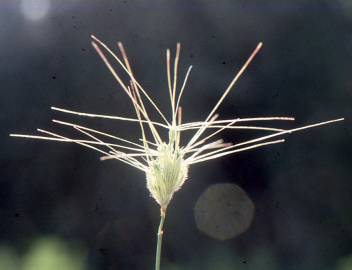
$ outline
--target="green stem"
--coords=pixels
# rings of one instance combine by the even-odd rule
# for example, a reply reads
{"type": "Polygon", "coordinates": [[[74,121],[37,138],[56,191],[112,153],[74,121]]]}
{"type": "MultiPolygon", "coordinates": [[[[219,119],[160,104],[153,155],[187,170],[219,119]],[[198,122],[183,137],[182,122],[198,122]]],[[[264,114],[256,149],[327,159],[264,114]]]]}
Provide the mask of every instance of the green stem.
{"type": "Polygon", "coordinates": [[[166,212],[164,209],[160,209],[160,222],[157,235],[157,246],[156,251],[155,266],[155,270],[160,270],[161,249],[162,248],[163,226],[166,214],[166,212]]]}

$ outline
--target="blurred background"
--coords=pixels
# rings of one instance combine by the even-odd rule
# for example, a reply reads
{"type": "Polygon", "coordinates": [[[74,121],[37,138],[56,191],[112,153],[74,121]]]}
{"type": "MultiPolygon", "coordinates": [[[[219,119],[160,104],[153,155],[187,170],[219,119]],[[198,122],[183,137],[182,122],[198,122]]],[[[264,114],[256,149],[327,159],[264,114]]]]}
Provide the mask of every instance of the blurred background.
{"type": "MultiPolygon", "coordinates": [[[[145,175],[117,161],[100,162],[98,153],[77,145],[12,138],[8,137],[9,133],[34,134],[37,127],[71,136],[71,130],[51,122],[52,118],[77,123],[138,141],[139,131],[137,124],[101,119],[89,119],[51,111],[50,105],[86,112],[134,117],[132,105],[90,45],[90,34],[95,34],[116,51],[116,41],[123,41],[137,77],[165,112],[169,110],[165,62],[165,48],[174,48],[177,41],[182,43],[180,74],[182,79],[190,63],[193,68],[183,99],[184,121],[194,121],[204,119],[223,91],[260,40],[265,46],[218,111],[221,118],[268,116],[296,116],[295,123],[269,123],[278,127],[289,128],[340,117],[347,118],[344,122],[289,135],[285,143],[219,159],[191,167],[188,181],[175,196],[169,208],[165,229],[162,262],[162,270],[194,269],[217,270],[237,269],[286,270],[352,270],[351,102],[352,98],[352,6],[351,1],[246,1],[234,0],[208,1],[148,1],[126,0],[103,1],[83,0],[6,0],[0,2],[0,79],[1,83],[0,114],[1,129],[0,182],[0,270],[60,269],[77,270],[122,269],[153,269],[157,225],[159,221],[159,208],[147,192],[145,175]]],[[[237,142],[267,133],[234,131],[223,133],[225,141],[237,142]]]]}

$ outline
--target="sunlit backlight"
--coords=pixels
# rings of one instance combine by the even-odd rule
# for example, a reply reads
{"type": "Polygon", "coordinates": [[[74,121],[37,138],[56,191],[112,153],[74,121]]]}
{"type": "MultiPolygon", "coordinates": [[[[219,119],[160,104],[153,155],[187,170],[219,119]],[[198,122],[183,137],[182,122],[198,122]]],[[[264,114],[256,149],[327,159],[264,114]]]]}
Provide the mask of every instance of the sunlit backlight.
{"type": "Polygon", "coordinates": [[[42,19],[46,17],[49,11],[50,7],[50,0],[22,0],[21,3],[20,8],[22,13],[26,19],[33,21],[37,21],[42,19]]]}

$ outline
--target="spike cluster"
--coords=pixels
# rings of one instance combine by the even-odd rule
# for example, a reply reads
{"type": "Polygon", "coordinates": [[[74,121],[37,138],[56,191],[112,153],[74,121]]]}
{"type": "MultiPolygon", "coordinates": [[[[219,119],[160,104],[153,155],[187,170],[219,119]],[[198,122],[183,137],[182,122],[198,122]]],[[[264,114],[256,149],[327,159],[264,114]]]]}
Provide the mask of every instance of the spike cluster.
{"type": "Polygon", "coordinates": [[[96,37],[92,35],[92,45],[122,89],[127,95],[131,101],[136,114],[136,118],[86,113],[55,107],[50,108],[59,112],[88,117],[103,118],[138,123],[141,131],[141,144],[117,136],[72,123],[56,120],[52,121],[58,124],[68,126],[78,131],[86,139],[74,139],[41,129],[37,130],[44,135],[32,135],[10,134],[10,136],[75,143],[96,150],[102,154],[101,160],[115,159],[132,166],[146,173],[148,190],[164,212],[175,192],[180,189],[186,179],[189,166],[193,164],[260,147],[283,142],[285,140],[276,138],[297,131],[343,120],[343,118],[331,120],[293,129],[280,129],[271,127],[243,124],[276,121],[294,121],[293,117],[271,117],[241,118],[218,120],[217,110],[262,46],[262,42],[258,45],[225,90],[204,121],[182,123],[182,115],[181,100],[192,66],[189,67],[179,91],[177,86],[178,68],[180,53],[180,43],[177,44],[175,57],[173,63],[173,77],[171,69],[171,53],[169,48],[166,53],[167,81],[171,107],[171,122],[167,119],[145,89],[141,85],[136,79],[133,72],[123,45],[119,42],[118,47],[122,57],[117,56],[112,50],[96,37]],[[210,140],[222,131],[231,129],[265,131],[271,134],[234,144],[224,143],[222,139],[210,140]],[[116,61],[129,77],[129,82],[125,83],[117,73],[108,59],[107,55],[116,61]],[[152,121],[146,109],[146,103],[150,104],[160,117],[161,121],[152,121]],[[188,143],[183,146],[180,145],[181,133],[195,131],[188,143]],[[159,129],[167,129],[169,138],[163,139],[159,133],[159,129]],[[106,142],[107,139],[113,140],[113,143],[106,142]]]}

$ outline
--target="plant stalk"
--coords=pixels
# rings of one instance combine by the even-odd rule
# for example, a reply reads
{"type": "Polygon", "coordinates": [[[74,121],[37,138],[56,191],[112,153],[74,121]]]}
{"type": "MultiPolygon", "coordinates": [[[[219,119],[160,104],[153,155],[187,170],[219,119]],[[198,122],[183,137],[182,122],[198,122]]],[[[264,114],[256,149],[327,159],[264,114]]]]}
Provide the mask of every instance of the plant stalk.
{"type": "Polygon", "coordinates": [[[157,244],[155,262],[155,270],[160,270],[161,251],[162,247],[163,230],[163,226],[166,214],[166,210],[161,208],[160,211],[160,222],[157,234],[157,244]]]}

